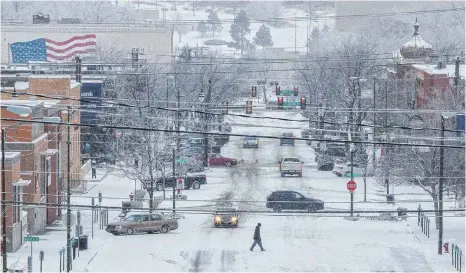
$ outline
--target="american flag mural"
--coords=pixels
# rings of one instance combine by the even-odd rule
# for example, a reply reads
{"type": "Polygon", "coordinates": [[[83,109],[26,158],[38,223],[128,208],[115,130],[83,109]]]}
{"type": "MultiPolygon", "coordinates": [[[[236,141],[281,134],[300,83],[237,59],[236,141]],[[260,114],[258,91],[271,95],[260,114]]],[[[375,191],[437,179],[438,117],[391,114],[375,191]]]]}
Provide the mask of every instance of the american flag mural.
{"type": "Polygon", "coordinates": [[[74,36],[65,41],[56,41],[46,38],[41,38],[29,41],[12,43],[10,46],[13,63],[26,63],[29,61],[38,61],[61,62],[69,61],[77,55],[81,56],[87,54],[96,50],[96,34],[88,34],[81,36],[74,36]]]}

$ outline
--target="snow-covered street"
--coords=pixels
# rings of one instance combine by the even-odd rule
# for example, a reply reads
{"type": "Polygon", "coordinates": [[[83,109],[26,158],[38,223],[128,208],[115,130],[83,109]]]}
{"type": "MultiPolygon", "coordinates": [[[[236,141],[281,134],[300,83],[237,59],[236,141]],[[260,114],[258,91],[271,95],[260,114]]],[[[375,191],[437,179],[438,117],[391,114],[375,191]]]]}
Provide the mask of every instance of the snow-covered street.
{"type": "MultiPolygon", "coordinates": [[[[213,228],[211,211],[200,214],[182,213],[186,218],[179,220],[180,228],[167,234],[144,234],[129,236],[115,236],[103,231],[96,231],[95,238],[89,240],[90,250],[82,252],[73,265],[78,271],[172,271],[341,271],[435,271],[448,268],[449,256],[432,258],[429,254],[436,251],[432,244],[428,248],[412,233],[419,230],[414,221],[378,221],[361,219],[357,221],[349,221],[340,216],[303,214],[294,216],[286,214],[240,214],[239,227],[235,229],[219,229],[213,228]],[[262,239],[266,252],[250,251],[255,224],[262,223],[262,239]]],[[[231,137],[230,142],[222,148],[222,153],[246,161],[240,166],[227,169],[211,167],[208,173],[208,184],[197,191],[184,191],[189,200],[177,202],[177,207],[212,210],[216,199],[230,201],[241,210],[265,210],[265,197],[275,190],[290,189],[326,201],[326,209],[349,209],[349,194],[346,188],[347,178],[338,178],[330,172],[316,171],[313,150],[304,143],[297,142],[295,147],[279,146],[278,140],[262,139],[259,149],[243,149],[240,137],[231,137]],[[305,164],[303,177],[280,177],[276,160],[284,155],[301,157],[305,164]]],[[[89,191],[88,196],[97,196],[99,190],[104,195],[103,206],[117,206],[134,188],[134,182],[114,175],[109,176],[89,191]],[[115,199],[106,199],[110,195],[115,199]]],[[[252,124],[271,125],[265,128],[233,125],[233,133],[248,134],[276,135],[285,130],[280,128],[288,123],[273,120],[232,117],[231,124],[252,124]]],[[[355,208],[393,209],[393,205],[356,203],[355,208]]],[[[297,120],[301,118],[298,114],[284,112],[266,113],[271,117],[284,117],[297,120]]],[[[377,201],[377,186],[373,183],[368,184],[368,200],[377,201]]],[[[89,211],[83,211],[85,235],[90,233],[89,211]]],[[[73,204],[90,204],[90,198],[74,197],[73,204]]],[[[362,201],[362,189],[355,192],[355,201],[362,201]]],[[[171,208],[171,199],[161,203],[160,208],[171,208]]],[[[118,211],[110,211],[110,222],[116,219],[118,211]]],[[[417,203],[406,203],[399,206],[416,207],[417,203]]],[[[44,266],[53,270],[56,265],[50,266],[47,259],[44,266]]],[[[296,122],[289,127],[300,127],[300,122],[296,122]]],[[[294,134],[299,136],[299,130],[293,129],[294,134]]]]}

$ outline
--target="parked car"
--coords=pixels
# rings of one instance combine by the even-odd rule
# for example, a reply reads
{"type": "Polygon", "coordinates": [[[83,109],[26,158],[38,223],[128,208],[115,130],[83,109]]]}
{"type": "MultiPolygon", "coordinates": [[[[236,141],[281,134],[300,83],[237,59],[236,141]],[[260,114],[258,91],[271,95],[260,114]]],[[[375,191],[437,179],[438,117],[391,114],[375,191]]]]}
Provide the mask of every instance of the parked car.
{"type": "Polygon", "coordinates": [[[307,210],[311,212],[324,209],[324,202],[318,199],[305,197],[304,195],[295,191],[290,191],[287,190],[283,191],[275,191],[270,194],[267,199],[266,207],[278,212],[284,210],[307,210]]]}
{"type": "MultiPolygon", "coordinates": [[[[184,176],[184,182],[185,190],[192,189],[196,190],[200,189],[201,185],[207,184],[206,174],[200,173],[191,173],[184,176]]],[[[164,178],[162,177],[156,180],[156,191],[162,191],[164,187],[164,182],[165,184],[165,188],[169,188],[176,187],[176,177],[170,176],[164,178]]]]}
{"type": "Polygon", "coordinates": [[[156,232],[167,233],[171,230],[176,230],[178,227],[178,223],[177,219],[171,219],[165,218],[162,214],[155,213],[151,214],[134,214],[127,217],[120,221],[111,223],[106,226],[106,231],[115,235],[125,234],[128,235],[132,235],[136,233],[146,232],[150,234],[156,232]]]}
{"type": "Polygon", "coordinates": [[[220,227],[231,227],[235,228],[238,227],[238,220],[239,222],[238,216],[239,216],[235,208],[219,208],[221,209],[217,209],[214,215],[214,226],[215,228],[220,227]]]}
{"type": "Polygon", "coordinates": [[[243,148],[258,148],[259,144],[259,138],[257,137],[244,137],[243,140],[243,148]]]}
{"type": "MultiPolygon", "coordinates": [[[[342,176],[349,177],[351,176],[351,163],[349,162],[341,164],[335,164],[333,169],[333,173],[340,177],[342,176]]],[[[353,175],[356,176],[363,176],[365,171],[365,168],[356,163],[353,163],[353,175]]]]}
{"type": "Polygon", "coordinates": [[[280,146],[287,145],[295,146],[294,145],[295,141],[293,133],[282,133],[280,137],[280,146]]]}
{"type": "Polygon", "coordinates": [[[236,159],[225,157],[221,155],[217,154],[216,154],[209,158],[209,164],[212,166],[225,166],[229,167],[237,165],[238,161],[236,159]]]}
{"type": "Polygon", "coordinates": [[[203,147],[205,144],[205,139],[203,138],[189,138],[187,141],[187,145],[191,147],[203,147]]]}
{"type": "Polygon", "coordinates": [[[280,167],[280,172],[282,177],[283,177],[287,174],[298,174],[299,177],[302,177],[303,163],[299,158],[295,157],[284,157],[279,161],[280,167]]]}

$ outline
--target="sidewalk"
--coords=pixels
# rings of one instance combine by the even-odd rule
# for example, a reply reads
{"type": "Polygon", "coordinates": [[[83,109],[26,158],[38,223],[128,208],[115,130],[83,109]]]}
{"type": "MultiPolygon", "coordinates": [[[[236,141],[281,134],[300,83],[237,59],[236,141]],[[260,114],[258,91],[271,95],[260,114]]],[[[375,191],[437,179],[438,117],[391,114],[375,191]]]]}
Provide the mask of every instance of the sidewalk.
{"type": "MultiPolygon", "coordinates": [[[[86,194],[72,194],[71,199],[71,205],[91,205],[93,196],[95,199],[95,205],[98,205],[98,193],[101,192],[103,197],[102,206],[121,206],[121,201],[125,201],[129,200],[128,194],[134,190],[134,182],[125,178],[106,173],[105,171],[97,169],[97,178],[92,180],[90,171],[85,177],[86,181],[89,177],[88,190],[86,194]],[[105,198],[111,197],[112,199],[105,198]]],[[[40,238],[38,242],[32,242],[33,268],[34,273],[39,271],[40,267],[39,254],[40,250],[44,250],[43,272],[60,272],[60,250],[66,247],[66,225],[64,221],[58,220],[55,223],[47,227],[45,234],[36,236],[40,238]]],[[[113,235],[107,233],[104,229],[99,230],[99,220],[92,225],[92,210],[89,208],[83,208],[79,210],[81,215],[81,224],[83,227],[83,235],[88,235],[88,250],[82,251],[76,253],[76,259],[72,261],[72,271],[77,272],[83,272],[92,259],[102,248],[110,243],[114,240],[113,235]]],[[[25,242],[19,250],[14,253],[8,253],[8,265],[10,266],[16,263],[23,265],[27,269],[27,257],[31,255],[31,242],[25,242]]],[[[115,210],[108,213],[109,222],[116,221],[119,211],[115,210]]],[[[72,218],[76,219],[77,209],[72,207],[72,218]]],[[[71,231],[71,238],[76,236],[75,226],[73,225],[71,231]]],[[[64,217],[67,209],[63,209],[63,215],[64,217]]]]}
{"type": "MultiPolygon", "coordinates": [[[[425,250],[426,258],[430,261],[430,264],[435,272],[442,271],[448,271],[452,272],[457,270],[451,265],[452,256],[451,251],[451,244],[458,244],[461,250],[465,251],[465,232],[464,234],[465,226],[464,217],[444,217],[444,226],[443,243],[449,242],[449,253],[438,254],[438,231],[435,227],[435,218],[430,216],[430,229],[429,238],[423,234],[420,226],[418,226],[418,217],[408,217],[408,225],[412,232],[414,237],[422,244],[425,246],[425,250]]],[[[463,255],[463,264],[464,264],[464,254],[463,255]]],[[[441,251],[444,251],[443,246],[441,251]]]]}

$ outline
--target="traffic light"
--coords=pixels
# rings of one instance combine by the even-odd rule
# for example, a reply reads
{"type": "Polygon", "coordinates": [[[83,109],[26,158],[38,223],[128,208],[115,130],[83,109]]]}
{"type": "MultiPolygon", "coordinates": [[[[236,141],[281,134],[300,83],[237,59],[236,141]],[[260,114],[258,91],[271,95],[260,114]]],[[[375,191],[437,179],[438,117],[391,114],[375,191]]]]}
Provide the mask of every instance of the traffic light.
{"type": "Polygon", "coordinates": [[[277,85],[276,88],[276,95],[280,95],[280,86],[277,85]]]}
{"type": "Polygon", "coordinates": [[[253,98],[257,97],[257,87],[256,86],[252,86],[252,97],[255,97],[253,98]]]}
{"type": "Polygon", "coordinates": [[[306,99],[305,97],[301,97],[300,102],[300,108],[302,109],[306,109],[306,99]]]}
{"type": "Polygon", "coordinates": [[[252,114],[252,101],[247,101],[246,103],[247,107],[246,114],[252,114]]]}
{"type": "Polygon", "coordinates": [[[293,90],[294,96],[298,96],[299,91],[298,93],[298,87],[293,87],[293,90]]]}
{"type": "Polygon", "coordinates": [[[228,102],[223,102],[222,104],[223,108],[222,109],[222,114],[228,114],[228,102]]]}
{"type": "Polygon", "coordinates": [[[283,103],[284,105],[283,97],[278,97],[278,109],[283,109],[283,103]]]}

